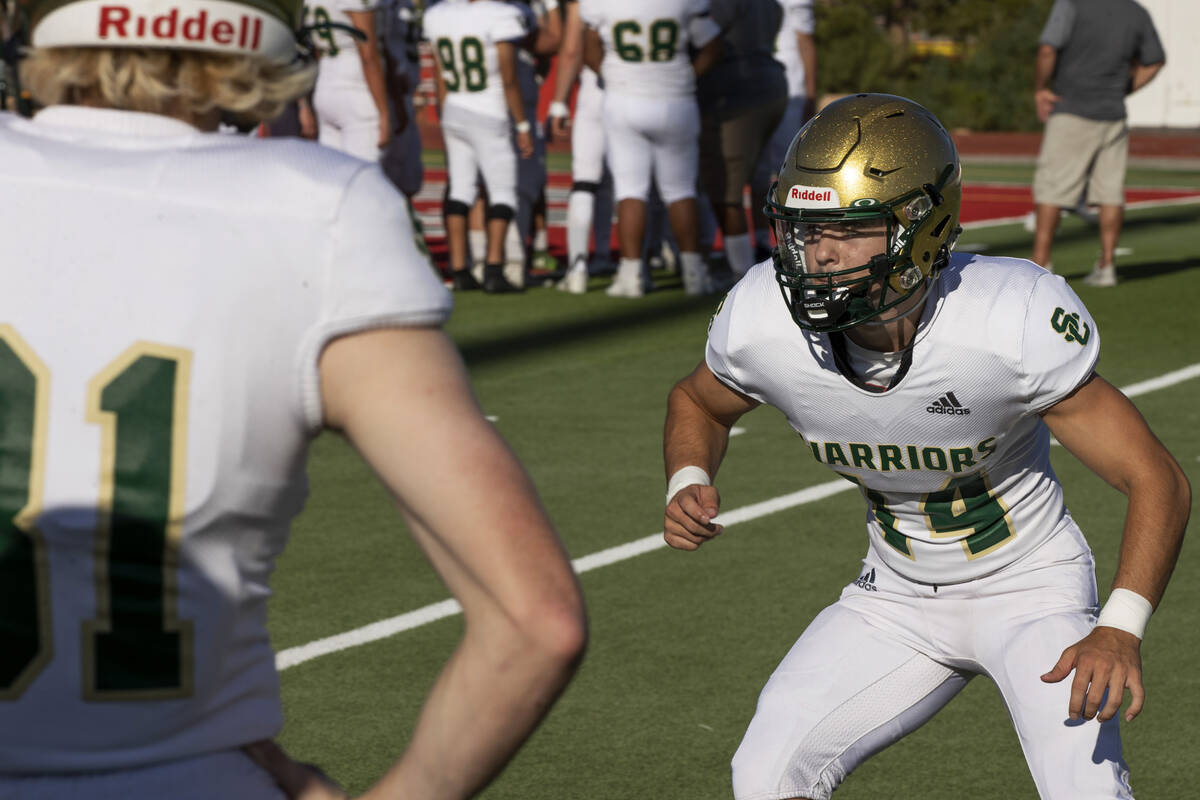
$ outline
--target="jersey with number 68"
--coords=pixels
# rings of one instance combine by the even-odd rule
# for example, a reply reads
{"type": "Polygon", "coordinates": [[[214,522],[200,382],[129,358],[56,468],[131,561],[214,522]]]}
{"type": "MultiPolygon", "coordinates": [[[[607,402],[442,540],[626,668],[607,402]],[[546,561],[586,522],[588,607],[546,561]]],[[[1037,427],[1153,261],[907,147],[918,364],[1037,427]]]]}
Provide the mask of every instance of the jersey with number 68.
{"type": "Polygon", "coordinates": [[[450,298],[415,245],[406,204],[377,168],[310,143],[205,134],[165,116],[56,105],[29,121],[0,112],[0,196],[22,198],[0,215],[0,239],[13,290],[0,293],[0,773],[56,773],[127,768],[218,751],[276,735],[282,722],[275,662],[266,627],[268,578],[306,495],[305,458],[323,417],[317,363],[323,346],[335,337],[373,327],[438,324],[449,314],[450,298]]]}
{"type": "Polygon", "coordinates": [[[1064,505],[1061,488],[1049,463],[1049,431],[1038,415],[1077,389],[1092,373],[1099,353],[1099,334],[1087,310],[1062,278],[1024,260],[955,255],[936,279],[912,346],[887,390],[865,384],[849,369],[845,335],[804,332],[792,320],[769,261],[755,266],[729,294],[711,323],[705,360],[717,378],[739,392],[780,409],[816,460],[859,486],[867,502],[870,546],[884,561],[910,580],[936,584],[957,583],[985,575],[1021,558],[1049,538],[1075,525],[1064,505]]]}
{"type": "Polygon", "coordinates": [[[692,48],[701,49],[720,33],[719,26],[709,17],[709,0],[580,0],[580,16],[584,24],[594,29],[603,40],[604,52],[601,73],[606,91],[622,94],[660,96],[678,96],[694,94],[695,78],[689,53],[692,48]]]}
{"type": "Polygon", "coordinates": [[[423,21],[423,34],[435,51],[447,92],[445,103],[494,118],[507,118],[509,113],[500,72],[496,45],[501,42],[518,42],[528,36],[531,30],[526,17],[518,7],[498,0],[476,0],[472,2],[443,2],[426,11],[423,21]]]}

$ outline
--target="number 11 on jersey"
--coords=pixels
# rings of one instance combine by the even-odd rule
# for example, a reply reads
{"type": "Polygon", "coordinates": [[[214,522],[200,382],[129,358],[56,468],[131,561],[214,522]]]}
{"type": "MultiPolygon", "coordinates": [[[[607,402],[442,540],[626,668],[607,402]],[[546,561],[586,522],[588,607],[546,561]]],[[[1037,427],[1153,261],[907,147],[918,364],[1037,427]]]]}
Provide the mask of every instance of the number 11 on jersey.
{"type": "MultiPolygon", "coordinates": [[[[190,695],[193,673],[192,622],[176,618],[178,550],[183,508],[190,351],[140,341],[99,372],[87,385],[87,422],[101,426],[101,450],[94,555],[95,618],[82,623],[83,699],[94,701],[160,699],[190,695]]],[[[0,326],[0,665],[0,699],[16,699],[52,658],[50,579],[45,543],[34,522],[42,511],[50,380],[50,372],[10,326],[0,326]]]]}

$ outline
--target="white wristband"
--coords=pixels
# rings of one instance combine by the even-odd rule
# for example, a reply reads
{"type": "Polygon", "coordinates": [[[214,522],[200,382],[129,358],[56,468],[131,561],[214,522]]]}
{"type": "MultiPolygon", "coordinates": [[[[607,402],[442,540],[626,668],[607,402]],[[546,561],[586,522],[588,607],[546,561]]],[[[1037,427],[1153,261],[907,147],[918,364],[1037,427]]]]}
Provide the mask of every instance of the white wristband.
{"type": "Polygon", "coordinates": [[[674,473],[669,480],[665,503],[669,504],[675,495],[682,489],[687,486],[696,484],[706,486],[711,485],[711,478],[705,470],[697,466],[685,466],[674,473]]]}
{"type": "Polygon", "coordinates": [[[554,101],[549,105],[547,117],[553,117],[570,118],[570,112],[568,106],[563,101],[554,101]]]}
{"type": "Polygon", "coordinates": [[[517,133],[530,133],[532,126],[529,120],[522,120],[515,123],[515,129],[517,133]]]}
{"type": "Polygon", "coordinates": [[[1121,588],[1112,589],[1108,600],[1098,616],[1097,626],[1113,627],[1130,633],[1142,639],[1153,609],[1152,604],[1146,599],[1133,591],[1121,588]]]}

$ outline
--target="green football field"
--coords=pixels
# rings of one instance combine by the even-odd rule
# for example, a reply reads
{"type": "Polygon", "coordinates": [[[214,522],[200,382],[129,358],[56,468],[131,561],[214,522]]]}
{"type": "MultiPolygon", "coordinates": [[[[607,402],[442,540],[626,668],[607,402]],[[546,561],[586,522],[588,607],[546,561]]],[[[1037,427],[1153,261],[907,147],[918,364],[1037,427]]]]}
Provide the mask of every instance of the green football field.
{"type": "MultiPolygon", "coordinates": [[[[845,483],[845,491],[768,514],[752,508],[720,538],[692,554],[654,547],[581,574],[591,619],[591,646],[579,674],[553,711],[485,798],[730,798],[728,766],[766,679],[811,618],[859,574],[866,545],[862,499],[845,483]]],[[[465,355],[481,404],[530,470],[573,559],[658,535],[664,488],[661,435],[667,392],[702,357],[706,324],[719,298],[685,298],[676,277],[661,273],[658,290],[639,301],[606,298],[600,277],[584,297],[539,288],[518,296],[460,295],[449,328],[465,355]]],[[[271,633],[286,663],[281,682],[287,720],[281,741],[298,757],[318,763],[353,792],[362,791],[403,749],[424,695],[461,633],[461,616],[449,615],[421,625],[402,617],[399,633],[355,647],[337,639],[319,656],[295,664],[301,646],[424,609],[449,597],[405,531],[381,488],[342,439],[326,434],[314,442],[310,467],[312,494],[274,579],[271,633]]],[[[1063,222],[1053,260],[1095,316],[1103,341],[1099,372],[1125,388],[1200,363],[1200,203],[1132,211],[1122,237],[1118,288],[1093,290],[1080,282],[1097,256],[1096,231],[1072,217],[1063,222]]],[[[837,793],[839,799],[1005,800],[1037,797],[1004,706],[992,684],[981,676],[928,725],[856,770],[837,793]]],[[[1138,799],[1178,800],[1192,795],[1200,766],[1198,717],[1200,632],[1190,615],[1200,604],[1200,554],[1189,542],[1143,647],[1147,703],[1142,715],[1122,731],[1138,799]]],[[[762,407],[743,418],[717,481],[725,514],[839,479],[817,463],[775,410],[762,407]]],[[[1124,499],[1057,447],[1053,460],[1071,508],[1095,549],[1102,600],[1114,573],[1124,499]]],[[[1199,374],[1137,395],[1134,401],[1198,487],[1200,482],[1199,374]]],[[[1027,256],[1031,237],[1020,225],[971,228],[959,241],[991,255],[1027,256]]],[[[1144,185],[1200,186],[1200,173],[1138,171],[1144,185]]],[[[967,180],[1024,180],[1030,169],[989,165],[967,180]]]]}

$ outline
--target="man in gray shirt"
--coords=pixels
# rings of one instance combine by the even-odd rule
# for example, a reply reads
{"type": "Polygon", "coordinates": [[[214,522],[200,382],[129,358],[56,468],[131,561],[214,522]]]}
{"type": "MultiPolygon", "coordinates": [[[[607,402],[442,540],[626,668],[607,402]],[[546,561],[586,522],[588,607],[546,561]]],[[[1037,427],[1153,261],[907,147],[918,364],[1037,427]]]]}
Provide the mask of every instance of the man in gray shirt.
{"type": "Polygon", "coordinates": [[[1050,250],[1059,219],[1059,209],[1074,207],[1086,187],[1087,203],[1100,205],[1101,258],[1084,282],[1093,286],[1113,286],[1116,282],[1114,255],[1123,219],[1124,183],[1128,143],[1124,97],[1149,82],[1163,66],[1166,57],[1148,12],[1134,0],[1056,0],[1040,38],[1036,67],[1035,102],[1039,118],[1046,124],[1033,187],[1036,212],[1036,228],[1032,260],[1050,269],[1050,250]]]}

